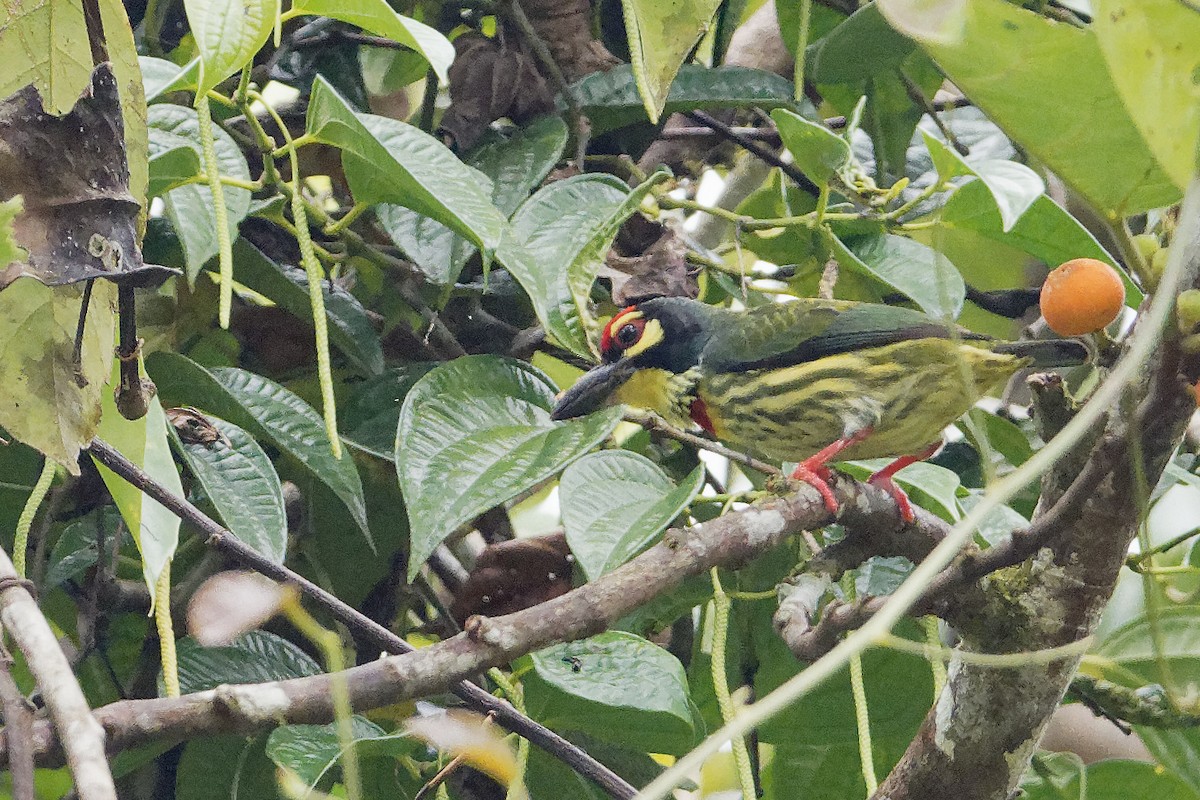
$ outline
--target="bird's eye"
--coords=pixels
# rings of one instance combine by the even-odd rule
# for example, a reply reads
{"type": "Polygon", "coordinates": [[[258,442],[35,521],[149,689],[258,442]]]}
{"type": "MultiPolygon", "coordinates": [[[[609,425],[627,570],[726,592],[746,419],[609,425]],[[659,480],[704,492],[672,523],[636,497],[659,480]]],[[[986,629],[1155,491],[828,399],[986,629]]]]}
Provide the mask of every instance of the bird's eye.
{"type": "Polygon", "coordinates": [[[618,330],[615,339],[617,344],[622,348],[627,348],[635,344],[641,336],[642,328],[633,323],[627,323],[618,330]]]}

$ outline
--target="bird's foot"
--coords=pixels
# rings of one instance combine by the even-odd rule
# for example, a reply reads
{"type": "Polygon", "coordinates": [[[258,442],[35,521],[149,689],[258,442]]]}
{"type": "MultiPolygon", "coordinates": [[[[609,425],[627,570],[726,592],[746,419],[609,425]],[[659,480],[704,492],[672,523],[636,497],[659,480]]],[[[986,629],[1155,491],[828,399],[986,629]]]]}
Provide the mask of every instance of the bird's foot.
{"type": "Polygon", "coordinates": [[[894,481],[890,475],[883,475],[884,469],[870,477],[867,481],[889,494],[898,507],[902,521],[907,525],[915,521],[915,515],[911,503],[906,494],[894,481]]]}
{"type": "Polygon", "coordinates": [[[882,489],[892,497],[899,509],[902,521],[906,524],[912,523],[916,518],[911,504],[906,494],[893,480],[893,476],[905,467],[933,456],[943,444],[939,441],[917,455],[902,456],[869,477],[868,482],[882,489]]]}
{"type": "Polygon", "coordinates": [[[871,428],[866,428],[850,436],[839,439],[798,464],[791,474],[791,479],[805,482],[817,489],[821,496],[828,511],[836,515],[838,508],[837,501],[828,482],[832,478],[833,472],[826,464],[847,449],[859,443],[871,433],[871,428]]]}
{"type": "Polygon", "coordinates": [[[804,482],[815,488],[821,496],[827,510],[832,514],[836,514],[838,510],[837,501],[828,482],[832,475],[832,470],[820,463],[810,465],[810,459],[798,464],[790,475],[790,479],[804,482]]]}

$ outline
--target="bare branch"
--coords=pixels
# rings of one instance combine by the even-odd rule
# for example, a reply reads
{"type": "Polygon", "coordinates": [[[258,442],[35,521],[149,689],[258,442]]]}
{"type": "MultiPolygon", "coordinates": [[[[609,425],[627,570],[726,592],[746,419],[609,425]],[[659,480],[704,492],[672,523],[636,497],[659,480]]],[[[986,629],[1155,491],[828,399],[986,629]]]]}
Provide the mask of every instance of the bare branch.
{"type": "Polygon", "coordinates": [[[105,754],[103,731],[94,718],[68,662],[42,613],[26,588],[26,583],[17,573],[8,555],[0,551],[0,620],[4,627],[11,633],[44,697],[50,716],[50,722],[43,721],[38,724],[49,731],[51,723],[63,749],[74,780],[78,797],[83,800],[116,800],[116,792],[105,754]]]}

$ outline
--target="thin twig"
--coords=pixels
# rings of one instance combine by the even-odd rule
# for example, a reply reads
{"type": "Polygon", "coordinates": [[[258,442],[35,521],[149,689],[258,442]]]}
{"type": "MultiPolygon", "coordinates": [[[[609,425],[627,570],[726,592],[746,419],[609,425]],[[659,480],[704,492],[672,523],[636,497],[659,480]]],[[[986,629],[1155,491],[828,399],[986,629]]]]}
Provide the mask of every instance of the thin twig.
{"type": "Polygon", "coordinates": [[[728,125],[702,111],[683,112],[693,120],[711,128],[768,164],[780,169],[807,192],[816,195],[819,191],[819,187],[794,165],[785,161],[777,154],[756,142],[741,136],[728,125]]]}
{"type": "Polygon", "coordinates": [[[782,475],[781,469],[724,446],[714,441],[695,434],[680,430],[670,425],[660,418],[651,414],[630,412],[623,416],[624,421],[639,425],[649,432],[660,434],[697,448],[707,450],[730,460],[768,475],[782,475]]]}
{"type": "Polygon", "coordinates": [[[9,753],[9,770],[11,777],[12,800],[32,800],[35,796],[34,773],[34,759],[32,743],[32,728],[33,710],[13,679],[10,669],[13,663],[12,655],[0,644],[0,702],[3,708],[3,731],[9,753]]]}

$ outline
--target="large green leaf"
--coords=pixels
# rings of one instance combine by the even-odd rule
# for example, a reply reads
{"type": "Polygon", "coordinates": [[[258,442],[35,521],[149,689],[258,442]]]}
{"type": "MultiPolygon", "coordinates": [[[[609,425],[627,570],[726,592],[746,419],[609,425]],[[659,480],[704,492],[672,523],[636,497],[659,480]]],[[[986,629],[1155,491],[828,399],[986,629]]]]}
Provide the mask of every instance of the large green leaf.
{"type": "MultiPolygon", "coordinates": [[[[558,162],[567,141],[567,129],[560,117],[547,115],[507,138],[495,135],[473,150],[463,161],[490,179],[492,203],[505,215],[511,215],[558,162]]],[[[430,280],[440,285],[452,284],[475,251],[474,247],[439,222],[400,205],[382,204],[375,208],[375,214],[390,237],[421,269],[430,280]]]]}
{"type": "Polygon", "coordinates": [[[385,0],[296,0],[287,16],[306,15],[320,15],[347,22],[371,33],[387,38],[404,45],[423,55],[442,83],[448,82],[447,71],[455,56],[454,48],[447,38],[435,29],[414,19],[399,14],[391,8],[385,0]]]}
{"type": "MultiPolygon", "coordinates": [[[[1171,673],[1170,677],[1177,685],[1200,684],[1200,606],[1188,605],[1160,609],[1154,620],[1145,614],[1140,615],[1106,637],[1095,649],[1096,654],[1111,660],[1122,667],[1139,675],[1148,683],[1168,684],[1168,676],[1162,675],[1159,666],[1164,663],[1171,673]]],[[[1120,681],[1121,675],[1106,676],[1111,680],[1120,681]]]]}
{"type": "MultiPolygon", "coordinates": [[[[184,496],[181,482],[168,442],[169,425],[158,396],[150,397],[147,414],[136,420],[127,420],[116,410],[113,392],[105,392],[103,398],[103,415],[97,434],[178,498],[184,496]]],[[[155,500],[97,462],[97,467],[124,520],[136,543],[141,556],[143,576],[153,599],[159,576],[173,556],[178,543],[180,519],[155,500]]],[[[119,363],[113,360],[112,381],[115,386],[119,380],[119,363]]]]}
{"type": "Polygon", "coordinates": [[[138,60],[142,74],[147,102],[155,101],[162,95],[177,91],[195,91],[199,75],[200,61],[198,57],[182,67],[168,60],[141,55],[138,60]]]}
{"type": "Polygon", "coordinates": [[[116,287],[108,281],[95,282],[84,330],[81,361],[84,386],[80,386],[74,375],[74,340],[78,324],[82,292],[81,286],[48,287],[31,277],[21,277],[0,292],[0,386],[0,425],[13,437],[37,449],[76,475],[79,450],[90,441],[100,420],[100,402],[110,375],[115,329],[116,287]]]}
{"type": "MultiPolygon", "coordinates": [[[[751,107],[770,109],[780,107],[795,108],[791,81],[770,72],[745,67],[725,66],[711,68],[686,64],[679,69],[662,109],[665,114],[683,111],[751,107]]],[[[622,65],[605,72],[596,72],[582,79],[570,88],[591,123],[593,136],[646,120],[646,109],[636,84],[631,66],[622,65]]]]}
{"type": "Polygon", "coordinates": [[[392,461],[395,456],[396,431],[401,407],[407,392],[436,364],[430,363],[416,363],[393,368],[358,385],[353,396],[339,406],[339,422],[345,442],[376,457],[392,461]]]}
{"type": "Polygon", "coordinates": [[[679,487],[656,465],[647,458],[625,450],[612,450],[587,455],[570,465],[561,476],[559,496],[565,533],[573,555],[590,581],[624,563],[647,546],[677,517],[682,513],[703,487],[704,478],[703,467],[697,467],[679,487]]]}
{"type": "Polygon", "coordinates": [[[279,796],[274,765],[263,753],[263,742],[266,737],[248,738],[236,734],[212,737],[196,737],[187,742],[177,767],[174,800],[260,800],[279,796]]]}
{"type": "Polygon", "coordinates": [[[492,203],[490,197],[479,185],[474,173],[437,139],[414,127],[399,121],[373,115],[356,113],[323,77],[318,76],[314,82],[308,108],[307,127],[310,134],[319,141],[341,148],[347,179],[357,202],[370,204],[386,202],[402,205],[445,225],[480,247],[486,266],[499,245],[507,227],[505,217],[492,203]]]}
{"type": "MultiPolygon", "coordinates": [[[[163,196],[166,214],[177,234],[184,253],[189,285],[194,285],[196,277],[203,265],[218,254],[216,221],[210,188],[204,182],[175,187],[163,196]]],[[[188,108],[167,104],[155,104],[148,109],[148,125],[159,132],[155,134],[156,149],[162,141],[180,145],[187,143],[202,161],[196,112],[188,108]]],[[[222,175],[249,181],[250,175],[245,156],[228,134],[216,126],[213,131],[217,159],[222,175]]],[[[235,239],[238,234],[238,226],[250,209],[251,193],[244,188],[225,186],[223,190],[228,214],[229,236],[235,239]]]]}
{"type": "MultiPolygon", "coordinates": [[[[272,731],[266,743],[266,754],[278,767],[292,771],[309,787],[314,787],[335,766],[342,755],[342,748],[335,723],[324,725],[284,725],[272,731]]],[[[425,747],[405,733],[389,734],[373,722],[355,714],[351,719],[352,739],[361,758],[367,746],[376,753],[414,751],[425,747]]]]}
{"type": "Polygon", "coordinates": [[[561,344],[582,357],[592,357],[586,331],[590,322],[589,297],[596,275],[622,223],[635,212],[646,195],[667,174],[659,172],[631,192],[625,184],[612,176],[587,174],[552,183],[539,191],[522,206],[512,220],[512,236],[505,240],[498,257],[526,291],[545,330],[561,344]]]}
{"type": "Polygon", "coordinates": [[[1013,138],[1102,211],[1120,216],[1168,205],[1179,199],[1181,192],[1157,162],[1125,107],[1105,65],[1095,31],[1057,22],[1003,0],[879,0],[879,8],[894,27],[917,40],[949,78],[1013,138]]]}
{"type": "Polygon", "coordinates": [[[188,21],[200,58],[200,68],[197,97],[201,97],[231,74],[239,71],[250,62],[266,42],[274,26],[277,4],[274,0],[183,0],[188,21]]]}
{"type": "Polygon", "coordinates": [[[352,459],[348,455],[339,460],[332,455],[321,417],[308,404],[284,387],[256,374],[238,368],[220,368],[209,371],[184,356],[169,352],[156,352],[147,357],[147,368],[165,402],[175,406],[190,405],[213,414],[272,442],[295,460],[312,476],[330,488],[342,502],[365,535],[370,537],[360,479],[352,459]]]}
{"type": "Polygon", "coordinates": [[[457,359],[431,371],[408,392],[401,410],[396,437],[396,468],[409,516],[412,543],[408,569],[410,580],[437,546],[459,526],[545,480],[604,440],[621,417],[616,409],[562,424],[549,420],[555,389],[546,376],[527,363],[490,356],[470,356],[457,359]]]}
{"type": "MultiPolygon", "coordinates": [[[[349,292],[337,284],[331,288],[328,281],[321,281],[330,341],[360,370],[369,374],[380,374],[384,368],[384,358],[378,334],[361,303],[349,292]]],[[[250,242],[241,239],[234,245],[233,252],[240,282],[265,296],[300,319],[307,321],[313,319],[305,270],[295,266],[280,264],[269,258],[250,242]]]]}
{"type": "Polygon", "coordinates": [[[1034,171],[1022,164],[1007,160],[993,159],[969,163],[951,147],[922,129],[921,133],[941,180],[947,182],[956,177],[969,176],[977,178],[988,190],[998,210],[1002,224],[1001,232],[1006,233],[1010,231],[1035,201],[1044,194],[1045,187],[1043,181],[1034,171]]]}
{"type": "Polygon", "coordinates": [[[870,275],[910,297],[926,313],[936,318],[951,320],[957,318],[965,298],[965,285],[961,275],[945,256],[930,248],[909,238],[888,234],[848,238],[845,242],[833,234],[828,237],[830,247],[841,266],[850,270],[870,275]]]}
{"type": "Polygon", "coordinates": [[[722,0],[622,0],[631,63],[636,83],[651,123],[658,123],[667,101],[669,90],[677,73],[700,39],[708,30],[722,0]]]}
{"type": "Polygon", "coordinates": [[[203,488],[204,492],[231,533],[262,555],[280,565],[285,557],[288,531],[281,484],[270,459],[254,439],[240,427],[215,417],[207,417],[208,421],[225,437],[213,442],[183,442],[171,427],[172,441],[203,488]]]}
{"type": "Polygon", "coordinates": [[[1161,167],[1182,191],[1197,173],[1197,159],[1200,154],[1200,7],[1177,0],[1097,0],[1092,28],[1108,66],[1108,71],[1132,120],[1161,167]]]}
{"type": "Polygon", "coordinates": [[[1158,800],[1199,800],[1200,795],[1180,778],[1165,771],[1158,765],[1139,761],[1119,759],[1108,759],[1087,766],[1083,776],[1077,776],[1060,788],[1043,786],[1029,794],[1030,800],[1060,800],[1064,798],[1079,798],[1083,800],[1126,800],[1130,798],[1154,798],[1158,800]]]}
{"type": "Polygon", "coordinates": [[[822,125],[810,121],[787,109],[776,109],[771,115],[776,124],[783,142],[802,172],[811,180],[820,186],[828,186],[831,178],[849,163],[851,156],[850,146],[844,139],[822,125]]]}
{"type": "Polygon", "coordinates": [[[194,143],[181,136],[156,128],[149,128],[149,176],[148,197],[160,196],[169,190],[203,173],[200,154],[194,143]]]}
{"type": "Polygon", "coordinates": [[[988,189],[982,182],[973,181],[955,190],[938,216],[939,223],[947,228],[969,230],[1027,253],[1052,268],[1073,258],[1086,257],[1098,259],[1118,269],[1126,286],[1127,303],[1136,307],[1143,294],[1120,267],[1118,263],[1082,224],[1045,194],[1038,197],[1010,230],[1004,230],[1000,214],[988,189]]]}
{"type": "Polygon", "coordinates": [[[665,650],[631,633],[611,630],[591,638],[550,647],[530,655],[534,669],[524,679],[527,705],[540,721],[558,730],[577,730],[607,741],[652,752],[685,752],[694,742],[698,733],[688,693],[687,677],[680,662],[665,650]]]}
{"type": "Polygon", "coordinates": [[[223,684],[248,684],[315,676],[322,672],[320,666],[297,646],[274,634],[263,631],[250,631],[237,639],[232,645],[216,647],[203,647],[189,637],[179,640],[177,653],[179,677],[182,693],[187,694],[208,690],[223,684]]]}

